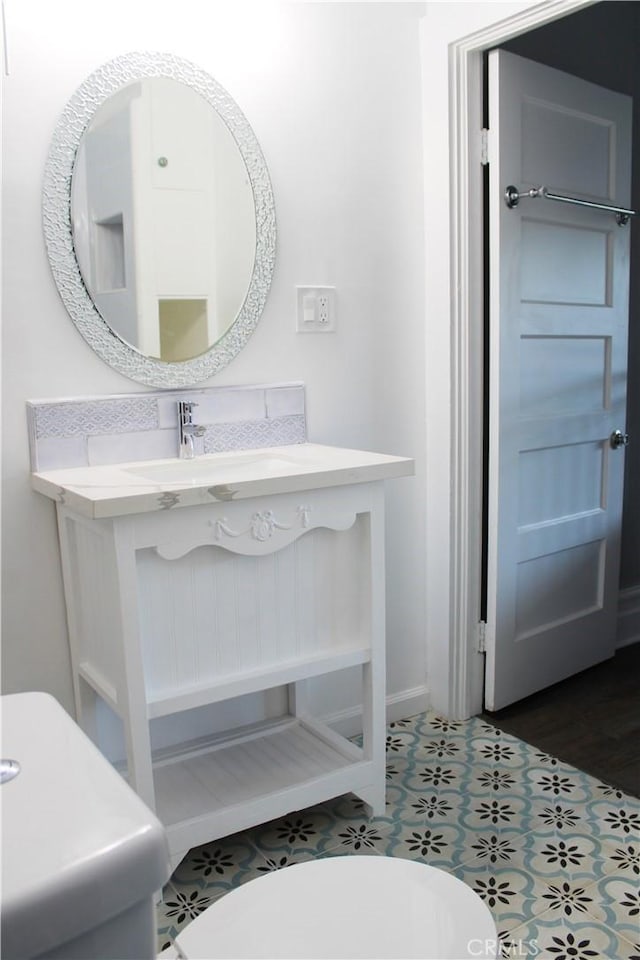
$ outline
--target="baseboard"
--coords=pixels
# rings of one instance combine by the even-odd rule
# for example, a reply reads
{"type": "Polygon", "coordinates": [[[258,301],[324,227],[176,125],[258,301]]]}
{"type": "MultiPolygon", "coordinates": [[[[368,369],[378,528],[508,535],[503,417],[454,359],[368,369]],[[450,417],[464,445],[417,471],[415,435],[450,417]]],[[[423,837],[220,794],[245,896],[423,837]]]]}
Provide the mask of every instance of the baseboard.
{"type": "Polygon", "coordinates": [[[619,591],[616,648],[624,647],[640,641],[640,585],[619,591]]]}
{"type": "MultiPolygon", "coordinates": [[[[430,698],[426,684],[421,686],[402,691],[387,696],[385,702],[387,723],[395,722],[427,711],[430,707],[430,698]]],[[[353,737],[362,732],[362,707],[360,705],[323,716],[322,720],[339,734],[346,737],[353,737]]]]}

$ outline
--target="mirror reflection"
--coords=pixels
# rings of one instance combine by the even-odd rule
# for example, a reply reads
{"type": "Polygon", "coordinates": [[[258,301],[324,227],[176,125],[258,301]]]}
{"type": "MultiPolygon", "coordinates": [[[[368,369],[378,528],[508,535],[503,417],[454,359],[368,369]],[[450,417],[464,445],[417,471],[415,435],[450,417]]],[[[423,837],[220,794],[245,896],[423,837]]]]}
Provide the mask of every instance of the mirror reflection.
{"type": "Polygon", "coordinates": [[[99,106],[80,139],[72,173],[71,214],[74,251],[85,287],[104,320],[119,337],[146,356],[166,362],[185,361],[208,352],[239,316],[251,282],[256,256],[256,215],[251,180],[237,143],[223,119],[195,89],[170,77],[144,77],[117,90],[99,106]]]}

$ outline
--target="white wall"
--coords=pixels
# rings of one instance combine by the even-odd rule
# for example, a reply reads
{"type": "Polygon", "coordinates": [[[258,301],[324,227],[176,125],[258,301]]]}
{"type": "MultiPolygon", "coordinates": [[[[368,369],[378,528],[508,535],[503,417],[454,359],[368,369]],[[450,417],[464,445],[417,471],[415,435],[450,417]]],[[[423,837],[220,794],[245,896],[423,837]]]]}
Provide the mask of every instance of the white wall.
{"type": "MultiPolygon", "coordinates": [[[[255,130],[270,169],[276,201],[278,246],[274,281],[262,321],[240,356],[214,380],[217,385],[300,379],[306,382],[310,440],[415,456],[418,478],[393,482],[388,489],[388,689],[392,699],[425,684],[424,373],[424,280],[419,23],[423,5],[398,3],[256,3],[185,0],[181,3],[112,0],[101,6],[81,0],[5,0],[10,74],[4,81],[3,320],[3,692],[37,689],[49,691],[72,711],[65,615],[57,548],[55,516],[51,503],[30,490],[25,399],[115,393],[141,389],[110,369],[87,347],[67,316],[49,270],[40,223],[40,192],[49,139],[61,110],[78,85],[103,62],[132,50],[170,51],[209,71],[235,98],[255,130]],[[330,284],[338,290],[338,332],[334,335],[295,335],[295,284],[330,284]]],[[[429,310],[429,323],[446,331],[447,319],[429,310]]]]}

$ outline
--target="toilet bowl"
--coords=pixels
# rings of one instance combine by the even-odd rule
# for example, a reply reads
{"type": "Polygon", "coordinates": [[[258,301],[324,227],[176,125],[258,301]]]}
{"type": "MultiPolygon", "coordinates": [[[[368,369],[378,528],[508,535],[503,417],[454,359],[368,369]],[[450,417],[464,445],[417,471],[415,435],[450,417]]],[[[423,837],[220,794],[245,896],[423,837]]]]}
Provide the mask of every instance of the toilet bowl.
{"type": "Polygon", "coordinates": [[[185,960],[209,960],[247,958],[295,958],[299,960],[341,958],[433,958],[439,960],[463,960],[467,958],[495,958],[498,934],[490,911],[470,887],[446,872],[415,861],[379,856],[337,856],[297,864],[259,877],[221,897],[177,935],[174,945],[185,960]]]}

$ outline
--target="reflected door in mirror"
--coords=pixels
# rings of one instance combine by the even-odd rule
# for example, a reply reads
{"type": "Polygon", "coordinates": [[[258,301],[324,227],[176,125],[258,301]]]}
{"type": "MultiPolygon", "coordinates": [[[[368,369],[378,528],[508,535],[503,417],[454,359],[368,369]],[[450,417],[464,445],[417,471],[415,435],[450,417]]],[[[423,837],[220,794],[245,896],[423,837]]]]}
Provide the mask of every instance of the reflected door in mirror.
{"type": "Polygon", "coordinates": [[[102,103],[82,136],[74,167],[72,186],[72,224],[74,248],[83,279],[94,302],[109,326],[122,338],[146,356],[169,362],[187,360],[207,352],[229,328],[241,310],[253,273],[256,250],[256,221],[253,193],[247,169],[235,139],[220,116],[198,92],[171,77],[149,77],[123,87],[102,103]]]}

